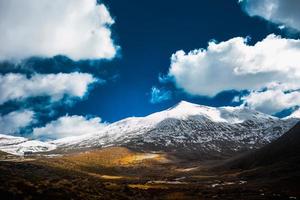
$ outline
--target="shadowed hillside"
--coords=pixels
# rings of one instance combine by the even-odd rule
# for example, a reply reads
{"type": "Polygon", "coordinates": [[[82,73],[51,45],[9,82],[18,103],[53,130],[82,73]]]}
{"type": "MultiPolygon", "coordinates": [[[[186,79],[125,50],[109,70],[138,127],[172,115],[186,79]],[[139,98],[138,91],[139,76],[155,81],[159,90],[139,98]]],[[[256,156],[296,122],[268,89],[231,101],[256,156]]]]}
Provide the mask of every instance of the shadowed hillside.
{"type": "Polygon", "coordinates": [[[295,165],[300,165],[300,123],[299,123],[285,134],[273,142],[260,149],[235,159],[227,163],[228,167],[233,168],[249,169],[252,168],[273,165],[277,165],[287,163],[295,165]]]}
{"type": "Polygon", "coordinates": [[[300,185],[300,122],[297,125],[285,134],[275,141],[258,150],[246,154],[230,160],[224,164],[217,168],[224,170],[239,170],[239,177],[242,177],[252,181],[252,183],[266,185],[270,185],[276,190],[292,191],[298,196],[300,195],[299,191],[300,185]]]}

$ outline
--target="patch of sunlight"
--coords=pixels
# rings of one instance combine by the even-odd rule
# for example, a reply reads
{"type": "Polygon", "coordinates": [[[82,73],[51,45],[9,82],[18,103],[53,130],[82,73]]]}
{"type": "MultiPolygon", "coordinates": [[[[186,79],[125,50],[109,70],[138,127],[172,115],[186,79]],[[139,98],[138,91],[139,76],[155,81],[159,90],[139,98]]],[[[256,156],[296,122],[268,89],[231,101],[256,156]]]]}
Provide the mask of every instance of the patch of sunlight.
{"type": "Polygon", "coordinates": [[[131,179],[135,179],[134,177],[122,176],[107,175],[103,175],[94,173],[86,173],[89,175],[103,179],[111,180],[126,179],[126,180],[131,179]]]}
{"type": "Polygon", "coordinates": [[[138,154],[130,155],[126,156],[121,159],[121,163],[120,164],[124,165],[128,165],[142,162],[147,160],[151,160],[159,162],[165,162],[166,158],[162,155],[160,154],[146,153],[144,154],[138,154]]]}
{"type": "Polygon", "coordinates": [[[104,179],[108,179],[113,180],[118,179],[122,179],[126,178],[127,180],[127,177],[122,176],[118,176],[104,175],[99,176],[104,179]]]}
{"type": "Polygon", "coordinates": [[[170,189],[167,186],[159,184],[128,184],[127,186],[131,188],[144,190],[153,189],[170,189]]]}
{"type": "Polygon", "coordinates": [[[151,184],[171,184],[175,185],[180,184],[187,184],[187,182],[177,181],[149,181],[146,183],[151,184]]]}
{"type": "Polygon", "coordinates": [[[193,167],[191,168],[180,168],[176,169],[176,171],[181,172],[188,172],[193,171],[199,169],[199,167],[193,167]]]}

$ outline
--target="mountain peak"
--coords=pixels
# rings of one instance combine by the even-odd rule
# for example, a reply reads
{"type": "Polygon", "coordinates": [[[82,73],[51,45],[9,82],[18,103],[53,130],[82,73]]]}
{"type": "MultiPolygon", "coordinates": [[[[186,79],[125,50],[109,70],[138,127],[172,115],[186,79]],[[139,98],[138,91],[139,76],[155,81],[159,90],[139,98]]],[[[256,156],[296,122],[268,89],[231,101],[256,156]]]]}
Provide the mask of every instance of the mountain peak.
{"type": "Polygon", "coordinates": [[[182,100],[183,101],[181,101],[174,106],[169,109],[169,110],[176,109],[187,109],[191,108],[189,109],[198,108],[208,108],[206,109],[212,108],[207,106],[197,104],[182,100]]]}
{"type": "Polygon", "coordinates": [[[191,103],[186,101],[180,101],[179,103],[172,107],[164,111],[158,113],[162,113],[164,117],[177,118],[183,119],[187,118],[191,116],[201,116],[215,122],[239,123],[248,120],[259,120],[257,119],[264,120],[275,119],[277,118],[245,107],[232,107],[228,106],[222,107],[213,107],[191,103]]]}
{"type": "Polygon", "coordinates": [[[219,108],[212,107],[201,105],[196,104],[185,101],[180,101],[179,103],[172,107],[164,111],[162,111],[151,115],[149,116],[162,119],[166,118],[169,118],[186,119],[192,116],[201,116],[205,118],[209,119],[213,121],[223,122],[227,122],[226,120],[221,117],[221,113],[219,109],[219,108]]]}
{"type": "Polygon", "coordinates": [[[177,105],[177,106],[186,105],[192,106],[196,105],[199,106],[197,104],[191,103],[187,101],[184,100],[180,101],[177,105]]]}

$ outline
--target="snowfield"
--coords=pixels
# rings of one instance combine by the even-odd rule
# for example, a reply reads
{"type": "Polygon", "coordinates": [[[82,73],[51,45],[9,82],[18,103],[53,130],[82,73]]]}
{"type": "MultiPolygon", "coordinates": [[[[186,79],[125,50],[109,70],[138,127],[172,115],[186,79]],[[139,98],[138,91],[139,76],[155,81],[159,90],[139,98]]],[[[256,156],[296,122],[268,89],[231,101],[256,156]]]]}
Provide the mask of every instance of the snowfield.
{"type": "Polygon", "coordinates": [[[36,140],[30,140],[26,138],[20,137],[9,136],[1,134],[0,135],[0,150],[5,152],[8,153],[21,156],[26,152],[33,152],[31,153],[40,152],[44,152],[54,150],[57,146],[49,143],[43,142],[36,140]]]}

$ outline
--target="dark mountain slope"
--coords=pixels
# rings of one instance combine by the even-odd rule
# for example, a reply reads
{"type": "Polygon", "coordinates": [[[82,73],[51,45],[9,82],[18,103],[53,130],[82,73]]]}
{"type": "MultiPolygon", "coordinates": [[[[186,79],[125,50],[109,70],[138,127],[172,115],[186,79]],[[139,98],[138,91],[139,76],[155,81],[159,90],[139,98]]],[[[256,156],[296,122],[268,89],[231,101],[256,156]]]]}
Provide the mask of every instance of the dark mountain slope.
{"type": "Polygon", "coordinates": [[[213,167],[212,171],[216,172],[236,174],[240,179],[248,182],[247,186],[252,188],[256,187],[263,191],[267,188],[273,191],[275,196],[278,193],[291,195],[291,198],[296,199],[300,197],[300,122],[295,127],[273,142],[260,149],[231,159],[222,164],[217,167],[213,167]]]}
{"type": "Polygon", "coordinates": [[[252,169],[250,168],[261,167],[271,165],[277,165],[285,163],[292,165],[300,165],[300,122],[298,124],[282,136],[273,142],[260,149],[231,160],[225,165],[231,168],[252,169]]]}

